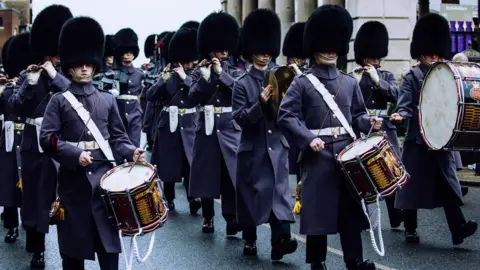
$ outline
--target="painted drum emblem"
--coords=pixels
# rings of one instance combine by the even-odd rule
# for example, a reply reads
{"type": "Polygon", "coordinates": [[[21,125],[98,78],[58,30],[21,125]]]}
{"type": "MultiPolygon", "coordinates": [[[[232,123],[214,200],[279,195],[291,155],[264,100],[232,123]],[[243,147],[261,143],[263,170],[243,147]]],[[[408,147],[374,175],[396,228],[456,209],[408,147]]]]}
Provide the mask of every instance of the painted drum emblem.
{"type": "Polygon", "coordinates": [[[480,83],[476,82],[473,82],[472,88],[470,90],[470,94],[471,98],[477,101],[478,102],[480,102],[480,83]]]}

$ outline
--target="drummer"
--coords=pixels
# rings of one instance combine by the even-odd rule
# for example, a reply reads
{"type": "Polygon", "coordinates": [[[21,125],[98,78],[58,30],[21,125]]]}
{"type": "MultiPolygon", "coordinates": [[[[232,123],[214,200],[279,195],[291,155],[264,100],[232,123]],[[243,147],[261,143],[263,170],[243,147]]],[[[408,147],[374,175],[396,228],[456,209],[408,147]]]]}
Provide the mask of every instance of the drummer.
{"type": "Polygon", "coordinates": [[[380,130],[382,118],[371,117],[367,114],[361,91],[353,76],[344,73],[337,69],[336,64],[338,55],[346,55],[349,50],[349,43],[353,30],[353,21],[348,11],[342,7],[334,5],[322,5],[312,14],[306,24],[304,34],[304,47],[308,56],[314,58],[313,65],[310,70],[294,79],[281,103],[278,116],[278,125],[288,137],[293,138],[292,142],[303,151],[302,167],[305,173],[302,179],[302,211],[300,217],[300,233],[307,235],[306,248],[306,261],[311,265],[311,269],[326,269],[327,243],[327,235],[339,233],[347,269],[375,269],[374,263],[363,259],[361,231],[370,227],[357,197],[352,196],[345,178],[335,160],[335,156],[352,141],[353,130],[366,133],[374,123],[374,130],[380,130]],[[333,112],[329,108],[323,97],[314,86],[310,79],[322,82],[328,92],[325,96],[334,102],[342,106],[338,107],[332,104],[333,112]],[[345,121],[338,121],[344,115],[345,121]]]}
{"type": "Polygon", "coordinates": [[[59,48],[63,72],[72,81],[69,89],[53,96],[46,109],[40,136],[41,145],[46,153],[60,163],[58,194],[61,206],[56,216],[58,231],[58,237],[63,269],[84,269],[84,260],[95,260],[95,253],[97,253],[101,269],[112,270],[118,269],[119,255],[121,248],[118,233],[112,225],[99,189],[100,179],[112,166],[108,159],[112,159],[113,154],[104,149],[112,149],[119,154],[143,161],[143,150],[136,148],[129,140],[119,114],[115,99],[109,92],[96,90],[91,83],[94,70],[99,70],[103,57],[105,37],[101,26],[93,19],[86,17],[79,17],[68,20],[62,29],[59,41],[59,48]],[[91,115],[86,128],[78,113],[79,106],[71,106],[71,97],[81,103],[91,115]],[[91,127],[97,125],[99,134],[94,131],[98,130],[91,127]]]}
{"type": "Polygon", "coordinates": [[[410,52],[413,59],[417,59],[421,64],[412,68],[405,76],[399,90],[397,110],[391,117],[392,121],[399,123],[408,121],[408,130],[404,143],[402,160],[411,177],[404,187],[397,194],[395,206],[405,211],[405,238],[407,243],[420,243],[420,238],[417,232],[417,209],[432,209],[438,207],[444,207],[447,222],[452,235],[452,244],[457,245],[463,243],[464,239],[474,234],[477,229],[477,223],[471,220],[467,222],[460,207],[463,203],[460,185],[456,175],[454,153],[450,151],[430,151],[424,142],[420,132],[418,114],[418,98],[425,75],[433,63],[441,61],[450,54],[451,38],[447,20],[439,14],[427,14],[418,20],[414,29],[410,52]]]}

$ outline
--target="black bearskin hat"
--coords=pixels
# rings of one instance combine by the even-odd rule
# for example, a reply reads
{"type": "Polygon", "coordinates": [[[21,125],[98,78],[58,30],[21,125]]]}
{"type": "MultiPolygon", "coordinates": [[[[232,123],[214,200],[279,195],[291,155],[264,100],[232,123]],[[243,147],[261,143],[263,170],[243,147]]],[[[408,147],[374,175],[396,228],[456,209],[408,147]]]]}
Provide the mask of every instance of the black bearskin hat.
{"type": "MultiPolygon", "coordinates": [[[[155,42],[155,38],[158,36],[155,34],[151,34],[146,38],[144,46],[144,53],[146,58],[152,57],[154,54],[155,49],[156,45],[155,42]]],[[[157,41],[158,43],[158,40],[157,41]]]]}
{"type": "Polygon", "coordinates": [[[114,56],[115,49],[116,45],[115,47],[114,35],[106,35],[105,40],[105,51],[104,55],[105,57],[114,56]]]}
{"type": "Polygon", "coordinates": [[[234,17],[229,14],[222,12],[214,12],[210,14],[202,21],[198,30],[198,40],[197,44],[199,53],[202,58],[207,58],[209,54],[214,51],[225,51],[233,52],[237,49],[239,34],[239,26],[234,17]]]}
{"type": "Polygon", "coordinates": [[[346,55],[349,51],[349,43],[353,30],[353,21],[351,16],[345,8],[335,5],[322,5],[313,12],[306,23],[304,33],[304,47],[305,51],[308,56],[313,56],[314,53],[321,52],[336,52],[339,56],[346,55]]]}
{"type": "Polygon", "coordinates": [[[181,25],[179,29],[183,28],[187,28],[195,30],[199,30],[198,29],[200,25],[200,23],[196,21],[189,21],[185,22],[185,23],[181,25]]]}
{"type": "Polygon", "coordinates": [[[96,71],[100,70],[103,62],[105,40],[105,36],[102,28],[96,20],[88,17],[77,17],[68,21],[65,24],[60,34],[59,45],[59,49],[60,53],[62,70],[63,74],[69,74],[68,69],[81,64],[93,64],[96,71]]]}
{"type": "Polygon", "coordinates": [[[58,42],[61,29],[66,21],[73,17],[71,11],[66,7],[62,5],[51,5],[42,10],[36,17],[32,26],[30,38],[30,46],[35,62],[42,62],[45,56],[55,56],[59,55],[58,48],[58,42]]]}
{"type": "Polygon", "coordinates": [[[430,13],[421,17],[417,22],[414,29],[412,39],[410,46],[410,52],[412,59],[418,59],[423,55],[431,55],[435,54],[444,58],[448,57],[451,53],[451,39],[449,25],[448,21],[442,16],[438,14],[430,13]]]}
{"type": "Polygon", "coordinates": [[[198,56],[196,43],[197,37],[197,31],[193,29],[187,28],[182,28],[177,31],[173,36],[169,44],[168,49],[168,54],[170,62],[176,62],[185,63],[194,61],[198,60],[199,56],[198,56]]]}
{"type": "Polygon", "coordinates": [[[11,42],[14,38],[16,36],[11,36],[3,45],[1,53],[2,66],[3,64],[4,68],[4,70],[6,65],[8,54],[8,48],[11,42]]]}
{"type": "Polygon", "coordinates": [[[249,57],[255,54],[270,54],[274,60],[280,54],[281,38],[281,26],[279,18],[276,13],[268,9],[257,9],[250,13],[244,20],[242,31],[242,40],[243,56],[249,57]]]}
{"type": "Polygon", "coordinates": [[[369,58],[378,59],[386,57],[388,55],[388,51],[389,37],[388,32],[384,24],[378,21],[368,21],[361,26],[357,33],[354,43],[354,49],[355,59],[356,63],[362,66],[364,65],[364,59],[369,58]]]}
{"type": "Polygon", "coordinates": [[[283,55],[287,57],[298,57],[303,59],[309,57],[305,53],[303,46],[303,34],[306,22],[300,22],[292,25],[286,34],[284,40],[282,51],[283,55]]]}
{"type": "Polygon", "coordinates": [[[18,35],[14,37],[8,45],[7,52],[7,58],[4,64],[6,74],[11,78],[16,77],[32,63],[29,52],[30,50],[30,33],[26,32],[18,35]]]}
{"type": "Polygon", "coordinates": [[[138,57],[139,51],[138,41],[138,37],[136,33],[130,28],[124,28],[120,30],[115,34],[114,39],[116,44],[115,53],[115,57],[119,58],[125,53],[130,51],[134,54],[135,58],[138,57]]]}
{"type": "Polygon", "coordinates": [[[159,44],[161,56],[165,61],[166,62],[168,62],[170,58],[169,57],[168,52],[169,54],[169,45],[172,38],[174,36],[175,32],[166,32],[166,33],[160,41],[159,44]]]}

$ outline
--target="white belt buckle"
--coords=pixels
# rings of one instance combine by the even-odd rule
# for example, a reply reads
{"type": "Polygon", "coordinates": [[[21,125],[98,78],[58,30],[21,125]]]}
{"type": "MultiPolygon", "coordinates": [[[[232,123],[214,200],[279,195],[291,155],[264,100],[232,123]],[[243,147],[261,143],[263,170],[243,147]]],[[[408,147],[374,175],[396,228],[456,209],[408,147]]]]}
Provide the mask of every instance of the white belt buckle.
{"type": "Polygon", "coordinates": [[[331,133],[334,138],[337,138],[340,134],[340,127],[334,127],[332,128],[331,129],[331,133]]]}
{"type": "Polygon", "coordinates": [[[184,109],[178,109],[178,114],[183,115],[186,113],[186,109],[182,108],[184,109]]]}
{"type": "Polygon", "coordinates": [[[91,141],[87,141],[83,142],[83,147],[84,145],[83,149],[86,150],[94,150],[95,148],[95,142],[91,141]]]}
{"type": "Polygon", "coordinates": [[[222,113],[223,112],[223,108],[221,107],[214,107],[214,113],[222,113]]]}

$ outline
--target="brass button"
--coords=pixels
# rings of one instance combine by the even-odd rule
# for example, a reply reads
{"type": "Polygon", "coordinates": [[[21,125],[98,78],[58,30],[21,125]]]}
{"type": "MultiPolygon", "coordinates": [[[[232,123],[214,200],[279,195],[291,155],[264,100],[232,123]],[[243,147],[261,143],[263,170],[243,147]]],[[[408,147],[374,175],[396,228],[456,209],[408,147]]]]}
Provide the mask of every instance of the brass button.
{"type": "Polygon", "coordinates": [[[272,134],[272,131],[270,130],[267,131],[269,132],[267,133],[272,134]]]}
{"type": "Polygon", "coordinates": [[[219,88],[219,85],[217,83],[216,87],[219,88]]]}
{"type": "Polygon", "coordinates": [[[331,116],[334,118],[336,118],[336,115],[334,114],[331,116]]]}
{"type": "Polygon", "coordinates": [[[179,89],[182,91],[185,89],[183,87],[179,89]]]}
{"type": "Polygon", "coordinates": [[[270,147],[267,149],[270,151],[272,151],[272,148],[270,147]]]}

